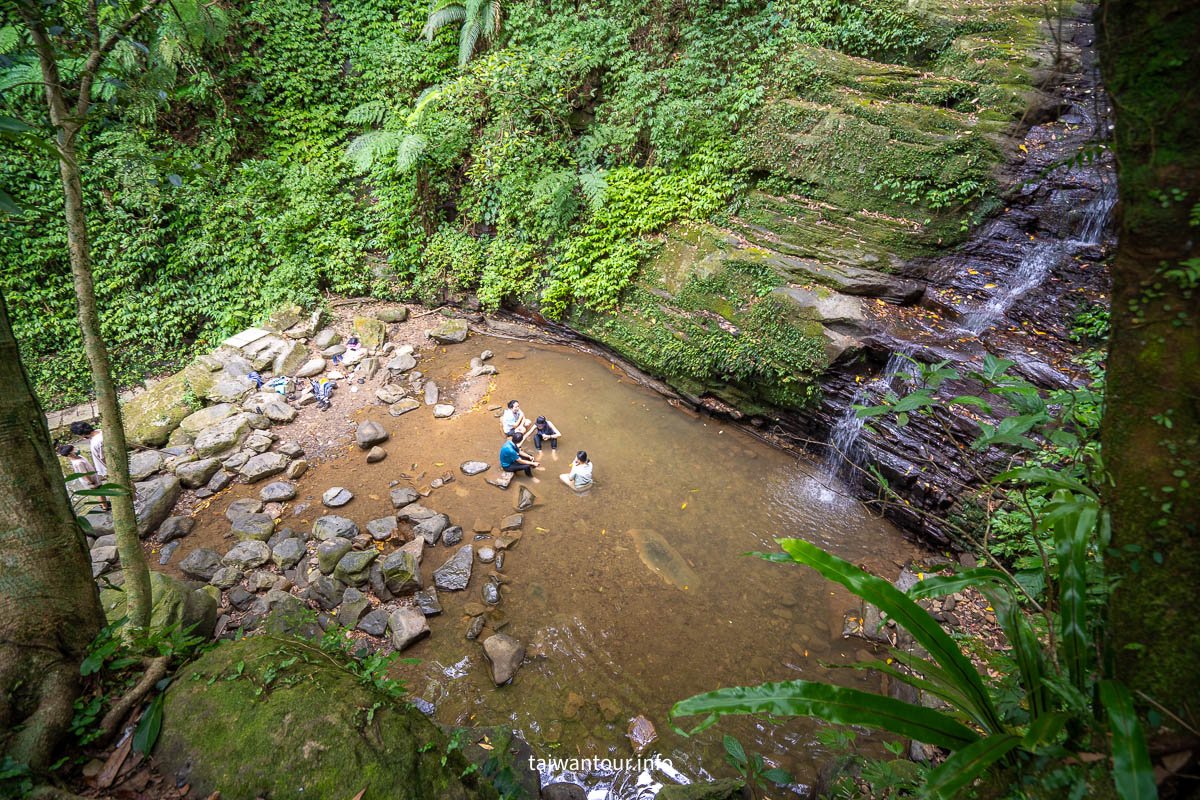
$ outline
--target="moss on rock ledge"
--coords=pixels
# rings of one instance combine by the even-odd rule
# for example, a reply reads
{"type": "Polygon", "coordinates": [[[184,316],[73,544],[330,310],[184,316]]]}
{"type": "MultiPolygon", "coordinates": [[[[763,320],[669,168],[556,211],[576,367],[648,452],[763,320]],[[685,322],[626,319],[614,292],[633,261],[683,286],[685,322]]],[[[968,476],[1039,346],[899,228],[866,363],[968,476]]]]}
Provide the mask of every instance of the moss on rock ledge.
{"type": "Polygon", "coordinates": [[[369,687],[331,656],[308,642],[288,637],[260,636],[222,644],[181,669],[166,695],[161,737],[154,753],[181,781],[191,783],[194,795],[205,796],[216,790],[227,800],[303,798],[307,800],[344,800],[365,789],[364,796],[405,800],[495,800],[496,790],[476,775],[461,777],[469,764],[458,751],[447,753],[446,737],[416,710],[369,687]]]}

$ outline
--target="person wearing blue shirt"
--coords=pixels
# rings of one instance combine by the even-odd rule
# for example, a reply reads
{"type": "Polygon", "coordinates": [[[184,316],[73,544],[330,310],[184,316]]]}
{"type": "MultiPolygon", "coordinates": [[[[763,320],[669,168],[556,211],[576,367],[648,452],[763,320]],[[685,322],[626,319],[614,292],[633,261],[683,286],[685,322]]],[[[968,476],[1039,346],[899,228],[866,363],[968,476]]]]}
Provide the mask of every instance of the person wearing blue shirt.
{"type": "Polygon", "coordinates": [[[515,473],[524,472],[527,476],[532,477],[532,469],[540,466],[540,461],[533,456],[520,450],[518,444],[523,438],[522,432],[514,431],[502,447],[500,451],[500,463],[503,470],[515,473]]]}

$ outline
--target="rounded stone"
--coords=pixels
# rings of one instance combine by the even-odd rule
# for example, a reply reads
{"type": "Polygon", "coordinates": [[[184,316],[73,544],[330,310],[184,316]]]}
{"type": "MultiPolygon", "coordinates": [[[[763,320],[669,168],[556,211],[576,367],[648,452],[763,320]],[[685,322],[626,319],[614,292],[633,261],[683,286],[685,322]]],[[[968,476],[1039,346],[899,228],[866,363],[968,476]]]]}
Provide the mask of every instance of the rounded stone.
{"type": "Polygon", "coordinates": [[[326,490],[322,496],[322,503],[329,507],[335,508],[343,506],[350,502],[353,498],[353,493],[342,487],[332,487],[326,490]]]}

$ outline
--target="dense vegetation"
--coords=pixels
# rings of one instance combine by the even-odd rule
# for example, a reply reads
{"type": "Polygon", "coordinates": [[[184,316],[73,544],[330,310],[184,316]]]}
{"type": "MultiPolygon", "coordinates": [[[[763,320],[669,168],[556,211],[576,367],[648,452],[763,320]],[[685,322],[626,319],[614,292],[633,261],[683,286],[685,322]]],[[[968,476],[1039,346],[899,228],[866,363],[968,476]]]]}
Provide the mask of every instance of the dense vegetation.
{"type": "MultiPolygon", "coordinates": [[[[799,195],[825,205],[915,221],[920,233],[891,248],[954,240],[971,206],[986,196],[996,148],[970,127],[979,119],[1002,127],[1020,113],[1026,78],[1012,58],[1014,42],[1031,35],[1033,11],[1000,3],[966,9],[919,9],[894,0],[758,0],[665,4],[633,0],[505,5],[496,37],[477,36],[472,58],[460,69],[458,25],[447,25],[428,42],[421,34],[430,7],[410,0],[264,0],[219,4],[174,2],[175,22],[119,44],[98,93],[103,97],[80,145],[103,321],[122,384],[165,369],[192,351],[252,322],[284,299],[312,303],[324,292],[416,299],[429,303],[473,291],[486,308],[519,299],[552,316],[613,308],[661,243],[655,236],[674,222],[770,214],[770,196],[799,195]],[[804,159],[777,152],[782,130],[821,124],[804,159]],[[843,119],[833,129],[812,112],[832,104],[843,119]],[[864,137],[867,130],[883,132],[884,149],[864,137]],[[884,71],[846,54],[892,63],[884,71]]],[[[89,389],[75,320],[56,167],[18,142],[0,145],[0,184],[29,210],[5,220],[0,277],[26,361],[47,403],[80,401],[89,389]]],[[[34,62],[19,27],[9,18],[0,33],[2,111],[40,127],[45,115],[34,62]]],[[[704,381],[746,354],[677,339],[677,378],[704,381]]],[[[742,378],[811,372],[821,364],[817,347],[795,347],[789,360],[757,353],[742,378]]],[[[626,330],[634,349],[645,349],[644,332],[626,330]]],[[[772,399],[799,403],[807,393],[795,390],[772,399]]]]}

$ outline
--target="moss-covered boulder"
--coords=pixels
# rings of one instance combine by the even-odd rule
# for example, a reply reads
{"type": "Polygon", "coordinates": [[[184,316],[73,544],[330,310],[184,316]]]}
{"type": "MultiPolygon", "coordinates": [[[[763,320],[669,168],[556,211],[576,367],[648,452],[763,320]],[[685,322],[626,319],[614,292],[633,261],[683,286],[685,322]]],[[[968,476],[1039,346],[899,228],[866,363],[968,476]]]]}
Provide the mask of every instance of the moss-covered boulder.
{"type": "Polygon", "coordinates": [[[159,382],[135,397],[123,406],[122,413],[127,442],[131,445],[155,447],[164,445],[183,420],[201,407],[200,398],[205,396],[215,384],[220,374],[212,372],[198,361],[182,371],[159,382]]]}
{"type": "MultiPolygon", "coordinates": [[[[151,627],[159,630],[179,622],[184,630],[194,625],[193,634],[207,638],[211,636],[216,625],[218,604],[214,598],[199,589],[194,589],[185,582],[166,574],[152,571],[150,577],[152,598],[151,627]]],[[[107,589],[101,592],[101,603],[109,624],[126,615],[126,592],[114,589],[107,589]]]]}
{"type": "Polygon", "coordinates": [[[469,765],[460,751],[447,752],[447,738],[418,711],[379,692],[312,644],[294,638],[265,635],[222,644],[185,667],[166,693],[162,732],[153,755],[181,782],[191,783],[193,793],[203,797],[218,790],[224,800],[252,800],[257,797],[344,800],[364,790],[363,797],[396,800],[496,800],[496,790],[476,774],[461,777],[469,765]]]}

